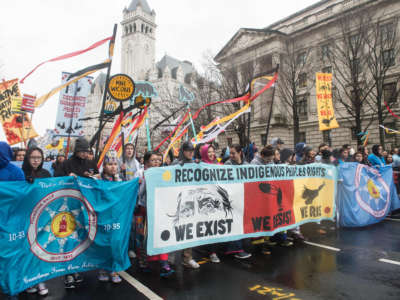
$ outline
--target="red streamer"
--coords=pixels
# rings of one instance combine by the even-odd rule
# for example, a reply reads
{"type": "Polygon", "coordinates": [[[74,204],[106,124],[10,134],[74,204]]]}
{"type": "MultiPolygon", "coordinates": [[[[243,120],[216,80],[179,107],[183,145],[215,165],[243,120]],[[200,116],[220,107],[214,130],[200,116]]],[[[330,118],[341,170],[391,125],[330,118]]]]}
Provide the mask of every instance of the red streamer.
{"type": "Polygon", "coordinates": [[[114,37],[112,36],[109,37],[104,39],[93,44],[87,48],[82,50],[80,50],[57,57],[43,62],[39,64],[31,71],[20,80],[20,83],[23,84],[25,79],[29,76],[37,69],[41,66],[46,63],[51,62],[62,60],[76,56],[77,56],[84,53],[96,48],[100,46],[114,37]]]}
{"type": "Polygon", "coordinates": [[[396,118],[400,119],[400,117],[393,112],[388,105],[386,101],[384,101],[384,103],[387,109],[392,116],[396,118]]]}

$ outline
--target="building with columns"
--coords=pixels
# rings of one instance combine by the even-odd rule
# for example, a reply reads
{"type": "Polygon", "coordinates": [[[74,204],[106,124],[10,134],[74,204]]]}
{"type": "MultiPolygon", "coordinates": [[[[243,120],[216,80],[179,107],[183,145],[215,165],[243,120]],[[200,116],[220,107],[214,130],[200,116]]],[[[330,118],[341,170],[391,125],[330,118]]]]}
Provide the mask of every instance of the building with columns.
{"type": "MultiPolygon", "coordinates": [[[[193,91],[196,88],[194,79],[196,75],[196,70],[190,61],[181,61],[169,55],[165,54],[160,61],[156,62],[156,13],[150,6],[146,0],[131,0],[129,6],[123,9],[120,30],[122,31],[121,46],[121,73],[129,75],[135,81],[150,81],[156,89],[159,95],[156,99],[153,99],[149,110],[150,117],[149,124],[150,129],[162,119],[169,115],[173,110],[182,105],[178,100],[178,91],[180,84],[193,91]]],[[[91,93],[88,98],[86,112],[86,118],[92,118],[100,115],[101,102],[106,76],[102,73],[95,80],[93,84],[91,93]]],[[[98,127],[98,119],[86,120],[85,126],[86,136],[89,138],[94,134],[98,127]]],[[[143,125],[139,132],[139,151],[143,152],[147,144],[145,127],[143,125]]],[[[156,131],[151,131],[152,142],[154,147],[162,138],[165,127],[161,127],[156,131]]],[[[112,127],[112,123],[108,123],[103,133],[104,139],[109,135],[112,127]]]]}
{"type": "MultiPolygon", "coordinates": [[[[264,28],[241,28],[216,55],[215,60],[219,63],[221,68],[235,66],[238,70],[249,63],[255,64],[258,73],[273,69],[279,62],[282,73],[287,67],[283,61],[288,57],[286,40],[291,39],[294,46],[293,53],[297,54],[297,59],[301,61],[308,55],[307,64],[312,64],[312,68],[300,75],[297,83],[297,110],[300,122],[299,138],[314,147],[323,142],[328,142],[328,136],[327,131],[319,131],[315,90],[315,72],[338,72],[329,60],[324,59],[333,43],[339,43],[343,40],[342,27],[339,20],[345,14],[351,12],[366,11],[372,17],[367,21],[392,26],[391,32],[397,32],[397,38],[400,38],[400,29],[398,20],[400,16],[400,1],[384,0],[323,0],[264,28]]],[[[286,147],[293,147],[293,132],[291,108],[283,100],[282,94],[277,87],[275,96],[269,133],[268,142],[275,137],[279,137],[284,140],[286,147]]],[[[354,148],[357,143],[357,131],[349,120],[350,116],[345,106],[337,102],[333,96],[336,117],[341,127],[331,130],[332,147],[338,147],[344,144],[351,144],[354,148]]],[[[265,137],[268,116],[271,105],[272,93],[271,89],[254,103],[251,120],[251,140],[260,146],[265,137]]],[[[398,112],[399,106],[396,93],[395,97],[390,96],[391,89],[399,90],[400,59],[395,49],[383,49],[384,59],[390,58],[390,65],[383,88],[384,100],[391,101],[393,110],[398,112]]],[[[370,134],[369,145],[379,143],[378,131],[379,125],[371,110],[366,106],[363,115],[363,127],[372,120],[368,130],[370,134]]],[[[400,144],[400,136],[395,134],[385,136],[386,143],[385,147],[389,149],[400,144]]],[[[223,145],[237,142],[238,138],[232,130],[227,130],[224,139],[220,139],[223,145]]],[[[400,128],[399,120],[389,115],[384,119],[384,125],[393,129],[400,128]]]]}

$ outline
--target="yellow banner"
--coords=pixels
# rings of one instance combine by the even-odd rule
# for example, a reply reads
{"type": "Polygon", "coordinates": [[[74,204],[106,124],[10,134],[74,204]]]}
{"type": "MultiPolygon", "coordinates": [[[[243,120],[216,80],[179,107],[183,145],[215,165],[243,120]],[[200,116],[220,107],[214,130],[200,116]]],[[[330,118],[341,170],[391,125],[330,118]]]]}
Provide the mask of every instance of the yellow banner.
{"type": "Polygon", "coordinates": [[[0,120],[7,139],[7,142],[11,145],[26,141],[39,135],[33,129],[30,119],[26,113],[17,114],[13,114],[11,109],[12,97],[21,97],[20,91],[18,85],[18,79],[13,79],[15,80],[5,81],[0,83],[0,120]]]}
{"type": "Polygon", "coordinates": [[[340,127],[335,117],[333,105],[332,100],[332,73],[316,73],[316,95],[317,105],[319,124],[319,130],[321,131],[333,129],[340,127]]]}

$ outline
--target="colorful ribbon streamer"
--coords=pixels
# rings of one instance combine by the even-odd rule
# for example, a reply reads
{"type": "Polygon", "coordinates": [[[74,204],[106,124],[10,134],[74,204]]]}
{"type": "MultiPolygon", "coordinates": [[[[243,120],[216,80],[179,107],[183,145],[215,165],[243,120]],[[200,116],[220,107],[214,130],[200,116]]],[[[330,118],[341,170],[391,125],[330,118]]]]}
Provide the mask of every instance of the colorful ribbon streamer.
{"type": "Polygon", "coordinates": [[[111,36],[104,39],[93,44],[87,48],[85,49],[66,54],[60,56],[43,62],[39,64],[32,70],[20,80],[20,83],[23,84],[25,79],[29,76],[41,66],[49,62],[52,62],[66,59],[80,55],[96,48],[100,46],[114,37],[112,36],[111,36]]]}

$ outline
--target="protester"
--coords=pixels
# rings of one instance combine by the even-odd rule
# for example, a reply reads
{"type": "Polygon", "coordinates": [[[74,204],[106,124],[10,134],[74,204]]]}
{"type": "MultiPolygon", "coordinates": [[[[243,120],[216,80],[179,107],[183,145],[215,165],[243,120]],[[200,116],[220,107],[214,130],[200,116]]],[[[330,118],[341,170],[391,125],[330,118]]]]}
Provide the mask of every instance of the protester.
{"type": "Polygon", "coordinates": [[[386,164],[392,164],[393,162],[393,158],[392,154],[388,154],[385,160],[386,162],[386,164]]]}
{"type": "Polygon", "coordinates": [[[200,151],[202,147],[202,146],[206,145],[203,143],[198,143],[195,147],[194,154],[194,158],[195,162],[200,162],[201,160],[201,155],[200,151]]]}
{"type": "Polygon", "coordinates": [[[298,143],[295,146],[296,162],[298,162],[302,159],[305,147],[306,147],[306,144],[302,142],[298,143]]]}
{"type": "MultiPolygon", "coordinates": [[[[118,160],[115,151],[109,151],[105,156],[103,163],[103,171],[101,175],[101,179],[106,181],[117,182],[123,180],[118,173],[118,160]]],[[[110,281],[110,276],[113,283],[120,283],[122,280],[119,275],[115,272],[111,272],[110,275],[104,270],[100,270],[98,276],[98,280],[104,282],[110,281]]]]}
{"type": "Polygon", "coordinates": [[[65,156],[64,153],[59,153],[56,158],[56,160],[52,165],[53,171],[54,169],[54,174],[59,174],[63,172],[63,164],[65,160],[65,156]]]}
{"type": "Polygon", "coordinates": [[[295,164],[296,161],[295,154],[291,149],[285,148],[280,151],[280,159],[281,163],[286,164],[292,165],[295,164]]]}
{"type": "MultiPolygon", "coordinates": [[[[36,147],[29,148],[25,155],[24,160],[22,165],[22,169],[24,173],[26,181],[33,183],[36,178],[47,178],[52,176],[46,169],[43,169],[44,156],[43,152],[40,148],[36,147]]],[[[27,289],[26,292],[30,294],[37,293],[42,296],[48,295],[48,290],[44,282],[37,285],[27,289]]]]}
{"type": "MultiPolygon", "coordinates": [[[[141,168],[140,164],[134,156],[134,146],[131,142],[124,145],[124,152],[123,156],[118,160],[118,164],[121,178],[124,178],[124,180],[131,180],[137,177],[137,173],[141,168]]],[[[133,218],[132,223],[130,237],[128,254],[130,258],[136,258],[135,249],[135,223],[133,218]]]]}
{"type": "Polygon", "coordinates": [[[284,144],[283,140],[279,138],[273,138],[271,141],[271,145],[276,149],[279,151],[281,151],[282,147],[284,144]]]}
{"type": "MultiPolygon", "coordinates": [[[[55,177],[66,176],[73,176],[90,177],[99,178],[99,172],[95,162],[88,160],[88,156],[90,148],[87,140],[80,136],[75,142],[75,147],[73,155],[69,159],[64,161],[62,170],[54,174],[55,177]]],[[[79,282],[80,284],[83,280],[83,277],[78,273],[74,273],[65,277],[65,288],[72,289],[76,287],[79,282]]]]}
{"type": "Polygon", "coordinates": [[[376,145],[378,144],[372,146],[372,152],[373,153],[368,156],[368,160],[374,168],[375,167],[381,167],[385,166],[385,161],[382,155],[383,149],[381,145],[376,145]]]}
{"type": "MultiPolygon", "coordinates": [[[[296,161],[295,156],[295,154],[291,149],[285,148],[280,151],[280,155],[281,163],[284,164],[290,165],[294,165],[296,161]]],[[[291,237],[296,241],[300,242],[305,240],[305,239],[300,230],[300,226],[298,226],[288,232],[291,237]]],[[[291,246],[291,243],[287,240],[285,235],[281,235],[280,237],[283,246],[291,246]]]]}
{"type": "Polygon", "coordinates": [[[314,163],[315,162],[315,158],[316,154],[314,150],[310,147],[305,147],[303,150],[303,156],[301,160],[297,162],[299,163],[298,164],[302,165],[314,163]]]}
{"type": "Polygon", "coordinates": [[[15,159],[13,160],[18,161],[24,161],[24,158],[26,154],[26,150],[20,148],[15,151],[15,159]]]}
{"type": "Polygon", "coordinates": [[[255,157],[251,162],[251,164],[258,165],[274,164],[274,152],[275,152],[272,146],[271,145],[267,145],[269,146],[265,146],[261,151],[260,154],[255,156],[255,157]]]}
{"type": "Polygon", "coordinates": [[[163,166],[168,166],[172,164],[174,160],[174,156],[172,148],[171,151],[170,149],[165,157],[165,160],[163,164],[163,166]]]}
{"type": "MultiPolygon", "coordinates": [[[[263,165],[274,164],[274,152],[275,152],[274,148],[270,145],[268,145],[263,148],[259,154],[255,156],[255,157],[251,162],[251,164],[256,165],[263,165]]],[[[262,247],[261,252],[266,255],[270,255],[271,253],[269,246],[273,246],[276,245],[276,242],[271,242],[269,238],[270,237],[262,237],[260,238],[252,241],[253,244],[262,244],[262,247]]]]}
{"type": "MultiPolygon", "coordinates": [[[[193,157],[195,149],[194,148],[191,142],[187,141],[185,141],[182,145],[180,149],[178,158],[173,164],[175,165],[180,164],[178,165],[183,166],[184,164],[193,163],[193,157]]],[[[183,250],[183,261],[182,263],[185,267],[195,269],[199,268],[201,266],[193,259],[192,252],[192,248],[188,248],[183,250]]]]}
{"type": "MultiPolygon", "coordinates": [[[[213,145],[206,144],[201,147],[200,151],[201,157],[201,161],[205,163],[212,164],[218,164],[215,153],[215,149],[213,145]]],[[[210,245],[207,245],[210,253],[209,257],[210,257],[211,262],[216,263],[220,263],[220,260],[216,253],[216,247],[218,247],[214,244],[210,245]]]]}
{"type": "Polygon", "coordinates": [[[273,159],[275,164],[279,164],[281,163],[281,159],[280,152],[277,148],[274,151],[274,159],[273,159]]]}
{"type": "Polygon", "coordinates": [[[37,147],[32,147],[34,148],[29,148],[25,156],[24,161],[22,165],[22,169],[24,173],[25,177],[28,182],[32,182],[37,178],[46,178],[51,177],[51,174],[47,170],[43,168],[44,159],[44,155],[42,150],[41,149],[37,147]]]}
{"type": "Polygon", "coordinates": [[[363,156],[363,164],[370,166],[371,166],[370,162],[368,161],[368,157],[369,151],[368,153],[368,148],[363,146],[359,146],[358,148],[358,152],[361,152],[363,156]]]}
{"type": "Polygon", "coordinates": [[[322,156],[322,151],[327,150],[329,150],[329,148],[328,144],[324,143],[321,143],[318,148],[318,152],[315,158],[315,162],[321,162],[322,156]]]}
{"type": "Polygon", "coordinates": [[[55,177],[62,176],[68,176],[95,177],[99,178],[99,172],[95,162],[88,159],[89,150],[90,150],[89,146],[89,142],[81,137],[76,140],[75,145],[75,149],[72,157],[67,160],[63,163],[63,168],[61,172],[55,173],[55,177]]]}
{"type": "Polygon", "coordinates": [[[156,152],[157,160],[156,167],[161,167],[163,164],[163,156],[160,152],[156,152]]]}
{"type": "Polygon", "coordinates": [[[120,173],[126,180],[131,180],[137,177],[135,175],[140,168],[140,164],[139,163],[134,156],[134,146],[132,143],[128,143],[124,146],[125,150],[123,156],[118,161],[118,162],[120,173]]]}
{"type": "MultiPolygon", "coordinates": [[[[243,240],[236,240],[238,241],[234,241],[226,243],[226,247],[225,254],[229,255],[230,254],[234,254],[234,257],[240,259],[246,259],[252,256],[251,255],[251,254],[244,251],[243,246],[243,240]]],[[[230,152],[229,158],[230,159],[225,162],[225,165],[243,165],[247,163],[244,159],[244,155],[242,149],[242,147],[238,144],[234,144],[236,145],[232,145],[229,149],[229,154],[230,152]]]]}
{"type": "Polygon", "coordinates": [[[152,256],[147,256],[145,243],[147,238],[147,233],[145,228],[147,227],[147,205],[146,184],[144,175],[144,171],[150,168],[158,166],[159,161],[158,154],[153,151],[149,152],[146,152],[144,156],[144,168],[138,171],[138,175],[140,182],[137,204],[135,211],[136,243],[137,247],[136,248],[139,266],[140,269],[144,272],[149,272],[148,262],[153,261],[159,261],[161,266],[160,275],[162,277],[167,277],[173,274],[174,270],[170,266],[168,262],[168,254],[163,254],[152,256]]]}
{"type": "Polygon", "coordinates": [[[22,170],[11,163],[9,162],[12,160],[13,154],[11,148],[7,143],[0,141],[0,181],[24,181],[25,179],[24,172],[23,174],[22,170]]]}

